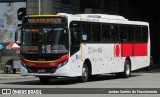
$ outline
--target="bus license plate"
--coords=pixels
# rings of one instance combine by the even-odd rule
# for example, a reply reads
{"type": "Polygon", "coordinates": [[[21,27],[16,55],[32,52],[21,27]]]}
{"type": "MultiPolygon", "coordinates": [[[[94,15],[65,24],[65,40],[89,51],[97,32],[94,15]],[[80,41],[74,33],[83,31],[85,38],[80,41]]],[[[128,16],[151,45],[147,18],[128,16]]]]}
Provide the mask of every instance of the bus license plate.
{"type": "Polygon", "coordinates": [[[37,72],[40,73],[44,73],[45,71],[45,69],[38,69],[37,72]]]}

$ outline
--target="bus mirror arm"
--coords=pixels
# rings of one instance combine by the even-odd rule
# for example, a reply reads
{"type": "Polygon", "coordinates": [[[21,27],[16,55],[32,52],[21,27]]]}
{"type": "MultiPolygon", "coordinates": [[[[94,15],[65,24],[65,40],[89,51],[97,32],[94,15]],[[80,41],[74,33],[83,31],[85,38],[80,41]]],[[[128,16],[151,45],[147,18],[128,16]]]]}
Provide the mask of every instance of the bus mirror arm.
{"type": "Polygon", "coordinates": [[[22,45],[21,41],[18,40],[19,33],[17,32],[21,29],[19,29],[15,31],[15,43],[20,46],[22,45]]]}

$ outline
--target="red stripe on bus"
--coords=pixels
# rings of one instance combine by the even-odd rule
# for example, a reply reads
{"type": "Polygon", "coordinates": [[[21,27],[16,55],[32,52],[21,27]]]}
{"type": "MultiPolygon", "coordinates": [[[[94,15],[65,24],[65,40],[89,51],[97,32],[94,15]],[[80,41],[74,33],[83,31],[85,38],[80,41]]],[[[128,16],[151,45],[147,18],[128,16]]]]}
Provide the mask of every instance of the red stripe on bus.
{"type": "Polygon", "coordinates": [[[134,44],[134,54],[132,55],[137,56],[147,56],[147,44],[145,43],[141,43],[137,44],[134,44]]]}
{"type": "Polygon", "coordinates": [[[122,44],[122,56],[125,57],[129,56],[133,56],[133,45],[131,44],[122,44]]]}
{"type": "Polygon", "coordinates": [[[147,54],[147,43],[134,43],[132,44],[122,44],[122,49],[120,50],[122,50],[121,52],[122,54],[121,53],[122,57],[133,56],[147,56],[148,52],[147,54]]]}

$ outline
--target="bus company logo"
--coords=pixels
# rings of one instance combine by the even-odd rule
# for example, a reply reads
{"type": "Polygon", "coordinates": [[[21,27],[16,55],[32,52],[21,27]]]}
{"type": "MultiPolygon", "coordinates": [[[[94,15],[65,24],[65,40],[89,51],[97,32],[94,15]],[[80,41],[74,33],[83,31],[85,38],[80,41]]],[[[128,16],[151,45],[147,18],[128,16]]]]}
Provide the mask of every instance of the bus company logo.
{"type": "Polygon", "coordinates": [[[11,94],[11,89],[2,89],[2,94],[11,94]]]}
{"type": "Polygon", "coordinates": [[[103,48],[101,47],[96,48],[90,47],[88,47],[88,52],[89,54],[98,53],[103,53],[103,48]]]}
{"type": "Polygon", "coordinates": [[[120,57],[121,55],[121,45],[119,44],[115,44],[114,47],[114,56],[116,57],[120,57]]]}
{"type": "Polygon", "coordinates": [[[88,47],[88,52],[89,54],[93,53],[93,48],[92,47],[88,47]]]}

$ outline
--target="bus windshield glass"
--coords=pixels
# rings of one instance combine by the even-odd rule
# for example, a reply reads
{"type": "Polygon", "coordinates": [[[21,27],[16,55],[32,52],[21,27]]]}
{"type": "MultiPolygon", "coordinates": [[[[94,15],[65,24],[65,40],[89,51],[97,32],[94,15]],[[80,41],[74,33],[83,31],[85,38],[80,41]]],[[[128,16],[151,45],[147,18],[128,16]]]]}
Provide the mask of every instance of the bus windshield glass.
{"type": "MultiPolygon", "coordinates": [[[[45,24],[40,23],[38,24],[33,24],[33,23],[37,22],[32,20],[32,24],[28,25],[23,25],[23,30],[22,28],[23,36],[23,43],[21,49],[22,52],[27,53],[64,53],[68,52],[69,46],[69,41],[68,37],[69,37],[67,29],[65,26],[56,25],[56,26],[53,24],[49,24],[45,22],[45,24]]],[[[60,21],[57,20],[57,21],[55,20],[56,23],[60,21]]],[[[53,21],[52,23],[54,23],[53,21]]]]}
{"type": "Polygon", "coordinates": [[[68,40],[67,36],[68,36],[67,30],[64,29],[66,28],[41,28],[37,29],[39,28],[31,29],[26,28],[24,29],[23,38],[23,44],[22,49],[25,51],[33,52],[48,53],[63,52],[67,52],[68,50],[68,40]]]}

